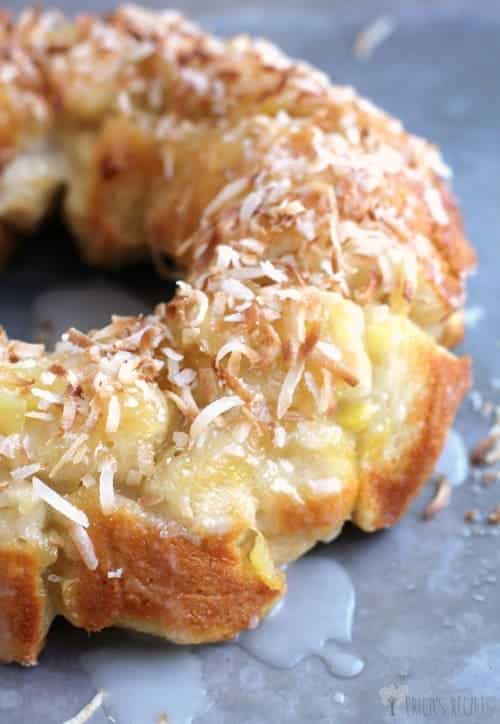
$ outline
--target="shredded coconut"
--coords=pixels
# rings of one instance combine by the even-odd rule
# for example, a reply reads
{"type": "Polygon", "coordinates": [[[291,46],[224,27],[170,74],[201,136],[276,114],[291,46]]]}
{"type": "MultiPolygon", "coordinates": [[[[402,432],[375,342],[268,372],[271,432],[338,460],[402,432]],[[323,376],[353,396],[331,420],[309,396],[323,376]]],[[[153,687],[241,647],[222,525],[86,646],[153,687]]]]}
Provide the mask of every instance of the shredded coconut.
{"type": "Polygon", "coordinates": [[[31,477],[41,470],[42,466],[37,463],[19,467],[11,471],[11,476],[15,481],[24,480],[31,477]]]}
{"type": "Polygon", "coordinates": [[[232,182],[223,188],[207,206],[204,213],[207,218],[212,215],[221,208],[229,201],[240,194],[248,185],[248,179],[242,178],[232,182]]]}
{"type": "Polygon", "coordinates": [[[288,371],[279,393],[277,405],[277,416],[279,420],[285,415],[292,403],[295,391],[300,381],[304,371],[304,362],[299,362],[288,371]]]}
{"type": "Polygon", "coordinates": [[[99,490],[100,503],[102,511],[106,516],[113,513],[116,507],[114,485],[114,478],[117,468],[117,461],[111,457],[106,457],[100,465],[99,490]]]}
{"type": "Polygon", "coordinates": [[[106,433],[111,434],[118,430],[120,424],[121,410],[120,406],[119,401],[116,395],[114,395],[109,399],[108,409],[108,413],[106,421],[106,433]]]}
{"type": "Polygon", "coordinates": [[[92,541],[84,526],[76,524],[70,526],[69,533],[77,549],[81,556],[84,563],[89,570],[96,570],[98,566],[98,561],[92,541]]]}
{"type": "Polygon", "coordinates": [[[89,523],[87,516],[84,512],[80,510],[66,499],[38,478],[33,476],[32,483],[34,492],[38,497],[49,505],[55,510],[73,522],[84,528],[88,527],[89,523]]]}
{"type": "Polygon", "coordinates": [[[197,416],[191,425],[190,432],[191,439],[195,440],[205,431],[214,420],[228,411],[236,407],[243,405],[243,401],[237,396],[226,396],[218,399],[206,406],[197,416]]]}
{"type": "Polygon", "coordinates": [[[123,568],[117,568],[119,569],[109,570],[107,573],[107,578],[110,579],[118,579],[122,577],[123,575],[123,568]]]}
{"type": "Polygon", "coordinates": [[[87,705],[81,709],[79,713],[64,723],[65,724],[86,724],[97,710],[102,706],[104,699],[104,692],[100,690],[87,705]]]}

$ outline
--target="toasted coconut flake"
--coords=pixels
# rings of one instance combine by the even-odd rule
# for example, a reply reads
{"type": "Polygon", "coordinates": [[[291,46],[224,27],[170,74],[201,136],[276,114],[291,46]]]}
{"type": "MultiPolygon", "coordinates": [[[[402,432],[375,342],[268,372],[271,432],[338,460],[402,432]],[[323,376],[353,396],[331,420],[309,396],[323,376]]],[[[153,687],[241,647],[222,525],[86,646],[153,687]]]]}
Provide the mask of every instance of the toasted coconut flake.
{"type": "Polygon", "coordinates": [[[286,445],[287,437],[286,429],[279,425],[275,427],[273,437],[273,445],[278,448],[282,448],[286,445]]]}
{"type": "Polygon", "coordinates": [[[14,460],[21,449],[22,444],[20,435],[16,434],[13,434],[6,437],[0,437],[0,456],[2,456],[9,459],[14,460]]]}
{"type": "Polygon", "coordinates": [[[69,533],[77,549],[81,556],[84,563],[89,570],[96,570],[98,566],[98,561],[92,541],[84,526],[78,524],[74,524],[69,527],[69,533]]]}
{"type": "Polygon", "coordinates": [[[116,395],[113,395],[110,399],[108,405],[108,412],[107,416],[105,429],[107,434],[112,434],[118,430],[120,424],[121,414],[121,409],[119,401],[116,395]]]}
{"type": "Polygon", "coordinates": [[[376,19],[361,31],[356,37],[353,47],[353,52],[355,57],[360,60],[366,61],[372,58],[375,51],[394,31],[396,26],[394,21],[390,16],[383,15],[376,19]]]}
{"type": "Polygon", "coordinates": [[[486,458],[486,462],[488,465],[492,465],[500,461],[500,439],[497,438],[495,444],[491,450],[487,453],[486,458]]]}
{"type": "Polygon", "coordinates": [[[237,250],[226,244],[219,244],[216,251],[217,257],[216,268],[223,270],[227,269],[232,266],[237,268],[240,264],[240,256],[237,250]]]}
{"type": "Polygon", "coordinates": [[[233,437],[238,443],[242,444],[247,440],[250,433],[250,424],[247,422],[241,422],[234,428],[233,433],[233,437]]]}
{"type": "Polygon", "coordinates": [[[36,387],[32,387],[31,390],[32,395],[50,404],[60,405],[64,404],[64,399],[63,395],[57,394],[51,391],[36,387]]]}
{"type": "Polygon", "coordinates": [[[432,217],[435,222],[440,225],[445,225],[449,224],[449,218],[444,206],[440,193],[435,187],[427,186],[424,193],[424,198],[432,217]]]}
{"type": "Polygon", "coordinates": [[[259,255],[265,251],[265,245],[261,242],[255,239],[251,238],[244,238],[246,239],[241,239],[237,242],[239,246],[252,252],[259,255]]]}
{"type": "Polygon", "coordinates": [[[423,512],[422,516],[424,520],[428,520],[432,518],[448,506],[451,498],[452,488],[450,481],[442,475],[437,484],[436,494],[433,499],[423,512]]]}
{"type": "Polygon", "coordinates": [[[341,353],[338,347],[331,343],[323,341],[317,341],[316,347],[321,354],[335,362],[341,361],[341,353]]]}
{"type": "Polygon", "coordinates": [[[242,178],[234,181],[225,186],[214,198],[207,206],[204,213],[205,217],[209,217],[216,213],[220,209],[229,201],[240,194],[248,185],[248,178],[242,178]]]}
{"type": "Polygon", "coordinates": [[[203,322],[207,314],[209,306],[208,298],[206,294],[200,290],[195,290],[193,289],[191,293],[192,297],[198,305],[198,308],[196,313],[191,319],[187,320],[187,324],[192,327],[199,327],[203,322]]]}
{"type": "Polygon", "coordinates": [[[311,394],[316,404],[319,406],[321,397],[319,389],[312,373],[307,370],[304,374],[304,378],[305,384],[307,388],[311,394]]]}
{"type": "Polygon", "coordinates": [[[45,385],[50,386],[56,381],[57,377],[53,372],[46,370],[40,374],[40,381],[45,385]]]}
{"type": "Polygon", "coordinates": [[[236,396],[226,396],[218,399],[206,406],[197,416],[193,422],[190,429],[190,436],[192,440],[196,440],[209,426],[216,419],[233,408],[238,407],[244,404],[242,399],[236,396]]]}
{"type": "Polygon", "coordinates": [[[245,318],[243,314],[239,313],[234,313],[236,314],[227,315],[224,317],[224,321],[231,323],[241,323],[245,321],[245,318]]]}
{"type": "Polygon", "coordinates": [[[276,268],[269,260],[261,261],[261,268],[263,273],[268,277],[274,281],[278,283],[286,283],[288,280],[286,273],[276,268]]]}
{"type": "Polygon", "coordinates": [[[88,488],[92,487],[96,485],[96,481],[95,477],[91,474],[87,473],[82,477],[81,481],[82,485],[86,488],[88,488]]]}
{"type": "Polygon", "coordinates": [[[247,357],[251,364],[257,364],[260,360],[260,355],[246,344],[242,339],[235,338],[225,343],[219,350],[216,356],[216,366],[218,366],[224,357],[229,354],[238,353],[247,357]]]}
{"type": "Polygon", "coordinates": [[[333,358],[334,352],[329,348],[327,353],[321,342],[315,346],[310,358],[323,368],[323,372],[327,370],[353,388],[358,385],[360,381],[358,377],[341,362],[333,358]]]}
{"type": "Polygon", "coordinates": [[[62,337],[63,341],[68,341],[72,344],[78,347],[83,348],[90,348],[93,344],[93,340],[87,335],[74,328],[70,328],[62,337]]]}
{"type": "Polygon", "coordinates": [[[86,724],[97,710],[102,706],[104,699],[104,691],[99,691],[88,704],[81,709],[79,713],[64,723],[65,724],[86,724]]]}
{"type": "Polygon", "coordinates": [[[174,361],[174,362],[178,362],[182,361],[184,355],[178,352],[169,347],[163,347],[161,351],[168,359],[174,361]]]}
{"type": "Polygon", "coordinates": [[[48,422],[53,421],[54,417],[52,413],[45,412],[39,411],[30,411],[25,413],[25,417],[28,418],[48,422]]]}
{"type": "Polygon", "coordinates": [[[236,279],[231,278],[222,280],[221,289],[233,298],[248,301],[252,301],[255,295],[248,287],[236,279]]]}
{"type": "Polygon", "coordinates": [[[40,358],[43,355],[45,348],[43,344],[33,344],[16,340],[8,343],[8,356],[11,361],[40,358]]]}
{"type": "Polygon", "coordinates": [[[102,414],[101,407],[96,397],[90,401],[89,406],[89,413],[84,425],[86,430],[91,431],[96,425],[100,418],[102,414]]]}
{"type": "Polygon", "coordinates": [[[479,466],[485,464],[489,453],[494,447],[496,440],[493,435],[489,435],[475,446],[472,451],[470,455],[470,460],[473,465],[479,466]]]}
{"type": "Polygon", "coordinates": [[[265,194],[264,190],[255,190],[246,196],[240,208],[240,222],[244,224],[248,222],[253,215],[257,210],[264,200],[265,194]]]}
{"type": "Polygon", "coordinates": [[[58,512],[74,523],[85,528],[89,526],[88,516],[37,477],[33,477],[32,482],[34,493],[42,500],[58,512]]]}
{"type": "Polygon", "coordinates": [[[500,505],[497,505],[493,510],[489,512],[487,517],[487,521],[489,525],[500,525],[500,505]]]}
{"type": "Polygon", "coordinates": [[[118,568],[113,570],[109,570],[107,573],[107,578],[110,579],[120,579],[123,575],[124,568],[118,568]]]}
{"type": "Polygon", "coordinates": [[[22,466],[12,470],[11,472],[11,476],[13,480],[24,480],[31,477],[41,470],[42,466],[37,463],[28,465],[22,466]]]}
{"type": "Polygon", "coordinates": [[[72,427],[75,421],[77,412],[77,404],[75,398],[72,396],[67,396],[64,403],[63,412],[61,418],[61,426],[64,432],[68,432],[72,427]]]}
{"type": "MultiPolygon", "coordinates": [[[[187,398],[169,390],[166,395],[177,407],[184,417],[188,419],[194,419],[199,411],[196,403],[192,400],[192,396],[187,398]],[[194,402],[194,406],[192,403],[194,402]]],[[[185,392],[186,388],[182,388],[182,391],[185,392]]]]}
{"type": "Polygon", "coordinates": [[[176,373],[172,378],[173,383],[178,386],[181,387],[191,386],[196,379],[197,378],[197,374],[195,370],[191,368],[186,368],[176,373]]]}
{"type": "Polygon", "coordinates": [[[302,361],[297,363],[292,367],[288,371],[279,393],[277,405],[277,416],[279,420],[285,415],[292,403],[295,391],[302,377],[304,370],[304,362],[302,361]]]}
{"type": "Polygon", "coordinates": [[[322,385],[320,395],[319,410],[320,414],[325,414],[334,410],[335,404],[335,400],[333,388],[333,376],[330,369],[321,369],[322,379],[322,385]]]}
{"type": "Polygon", "coordinates": [[[261,278],[267,276],[263,270],[261,266],[247,266],[232,270],[232,279],[237,279],[242,281],[249,280],[253,280],[261,278]]]}
{"type": "Polygon", "coordinates": [[[104,515],[109,515],[115,511],[116,507],[114,484],[114,478],[117,468],[117,460],[110,456],[104,459],[100,464],[99,489],[99,494],[101,509],[104,515]]]}
{"type": "Polygon", "coordinates": [[[65,465],[70,462],[74,464],[76,455],[80,448],[85,445],[89,437],[87,433],[80,433],[74,440],[51,470],[49,474],[51,478],[55,477],[62,468],[65,465]]]}

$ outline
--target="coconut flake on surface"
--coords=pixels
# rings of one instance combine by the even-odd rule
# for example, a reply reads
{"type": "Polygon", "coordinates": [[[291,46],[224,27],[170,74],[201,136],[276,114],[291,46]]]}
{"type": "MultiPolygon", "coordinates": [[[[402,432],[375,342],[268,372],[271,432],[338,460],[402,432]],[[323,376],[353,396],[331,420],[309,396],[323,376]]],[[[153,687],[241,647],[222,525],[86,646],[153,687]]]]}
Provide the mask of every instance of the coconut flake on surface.
{"type": "Polygon", "coordinates": [[[212,215],[225,205],[224,204],[240,194],[248,185],[248,179],[244,178],[240,178],[228,184],[217,194],[207,206],[204,213],[205,218],[212,215]]]}
{"type": "Polygon", "coordinates": [[[85,527],[77,524],[72,524],[69,529],[69,533],[86,567],[92,571],[97,569],[98,565],[98,561],[92,541],[85,527]]]}
{"type": "Polygon", "coordinates": [[[114,478],[117,468],[117,461],[111,457],[107,457],[100,465],[99,490],[99,495],[102,512],[106,515],[111,514],[116,508],[114,485],[114,478]]]}
{"type": "Polygon", "coordinates": [[[286,429],[279,425],[275,427],[273,437],[273,445],[278,448],[282,448],[286,445],[287,437],[286,429]]]}
{"type": "Polygon", "coordinates": [[[116,395],[113,395],[110,399],[108,405],[108,412],[107,416],[105,430],[106,428],[106,433],[111,434],[117,431],[119,427],[120,423],[121,415],[121,410],[120,406],[119,401],[116,395]]]}
{"type": "Polygon", "coordinates": [[[64,724],[86,724],[102,705],[104,701],[104,693],[101,689],[93,698],[89,703],[82,708],[79,713],[70,719],[65,721],[64,724]]]}
{"type": "Polygon", "coordinates": [[[107,578],[110,579],[119,579],[123,576],[123,572],[124,570],[121,566],[120,568],[109,570],[107,573],[107,578]]]}
{"type": "Polygon", "coordinates": [[[227,342],[218,350],[215,361],[217,367],[223,358],[229,354],[235,353],[239,353],[247,357],[252,364],[257,362],[260,357],[258,353],[252,349],[240,339],[236,338],[227,342]]]}
{"type": "Polygon", "coordinates": [[[445,225],[449,224],[449,217],[443,204],[442,198],[437,189],[431,186],[425,188],[424,197],[425,202],[434,221],[440,225],[445,225]]]}
{"type": "Polygon", "coordinates": [[[396,24],[394,19],[386,15],[382,15],[374,20],[362,30],[358,34],[355,39],[353,47],[353,54],[359,60],[366,61],[370,60],[378,47],[394,33],[396,24]]]}
{"type": "Polygon", "coordinates": [[[304,371],[304,362],[299,362],[288,371],[281,388],[280,391],[277,404],[277,416],[279,420],[285,415],[292,403],[295,391],[300,381],[304,371]]]}
{"type": "Polygon", "coordinates": [[[250,301],[254,299],[254,292],[245,285],[236,279],[223,279],[221,286],[222,291],[229,295],[235,299],[241,299],[246,301],[250,301]]]}
{"type": "Polygon", "coordinates": [[[12,470],[11,475],[12,479],[17,481],[24,480],[30,478],[42,469],[41,465],[37,463],[21,466],[12,470]]]}
{"type": "Polygon", "coordinates": [[[36,495],[55,510],[67,518],[74,523],[84,528],[88,527],[89,523],[87,515],[42,481],[38,477],[33,477],[32,482],[33,490],[36,495]]]}
{"type": "Polygon", "coordinates": [[[197,416],[191,425],[190,432],[191,439],[195,440],[206,430],[213,421],[223,414],[232,409],[244,405],[243,400],[237,396],[226,396],[218,399],[206,406],[197,416]]]}

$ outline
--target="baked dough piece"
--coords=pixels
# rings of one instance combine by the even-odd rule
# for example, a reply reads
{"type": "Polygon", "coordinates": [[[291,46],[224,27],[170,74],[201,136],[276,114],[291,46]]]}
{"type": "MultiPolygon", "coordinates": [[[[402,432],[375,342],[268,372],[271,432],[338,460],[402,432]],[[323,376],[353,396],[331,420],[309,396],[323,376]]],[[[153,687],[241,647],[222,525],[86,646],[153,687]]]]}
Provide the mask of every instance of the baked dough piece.
{"type": "Polygon", "coordinates": [[[220,306],[215,295],[205,300],[201,291],[182,287],[181,296],[149,318],[116,319],[107,329],[88,336],[71,330],[51,356],[17,343],[5,343],[5,359],[0,368],[1,481],[0,504],[2,658],[34,663],[48,623],[56,612],[90,631],[117,624],[154,632],[184,643],[225,639],[257,621],[284,590],[284,577],[277,566],[300,555],[318,540],[331,540],[350,516],[367,531],[395,523],[430,471],[469,378],[469,363],[457,359],[402,315],[395,315],[385,306],[361,308],[336,293],[246,282],[245,288],[273,304],[255,302],[255,327],[226,318],[243,314],[220,306]],[[286,359],[293,333],[301,340],[294,363],[286,359]],[[281,313],[269,323],[262,315],[276,306],[281,313]],[[303,332],[290,333],[291,320],[303,326],[303,332]]]}
{"type": "Polygon", "coordinates": [[[27,231],[37,224],[57,190],[64,189],[64,210],[86,257],[92,263],[119,264],[164,251],[193,269],[195,252],[201,268],[216,245],[252,236],[265,245],[259,258],[279,258],[289,253],[312,285],[337,290],[356,301],[390,300],[392,306],[409,304],[411,319],[448,345],[462,336],[463,277],[474,263],[474,255],[463,233],[458,211],[441,178],[450,174],[433,146],[405,132],[400,123],[345,87],[332,86],[326,76],[304,63],[291,61],[269,43],[240,36],[223,42],[203,32],[174,12],[153,13],[128,5],[104,19],[84,15],[71,22],[58,12],[26,11],[14,25],[7,16],[0,20],[0,40],[3,50],[0,83],[0,227],[27,231]],[[220,214],[209,205],[217,197],[220,214]]]}
{"type": "Polygon", "coordinates": [[[188,270],[175,299],[147,317],[115,318],[107,328],[86,334],[70,329],[54,351],[2,338],[0,351],[0,659],[34,663],[54,614],[91,631],[118,624],[188,643],[228,639],[259,620],[286,589],[281,567],[321,540],[332,540],[349,518],[368,531],[395,523],[430,472],[470,378],[470,362],[456,358],[442,346],[460,338],[464,274],[474,261],[451,196],[438,176],[443,167],[434,149],[347,89],[333,88],[319,72],[288,60],[268,44],[239,37],[222,44],[175,15],[124,8],[105,21],[85,16],[71,23],[57,13],[26,12],[14,26],[6,18],[0,28],[5,59],[0,69],[0,208],[1,240],[14,230],[28,231],[40,221],[57,190],[65,188],[64,211],[90,263],[121,264],[148,254],[169,254],[188,270]]]}

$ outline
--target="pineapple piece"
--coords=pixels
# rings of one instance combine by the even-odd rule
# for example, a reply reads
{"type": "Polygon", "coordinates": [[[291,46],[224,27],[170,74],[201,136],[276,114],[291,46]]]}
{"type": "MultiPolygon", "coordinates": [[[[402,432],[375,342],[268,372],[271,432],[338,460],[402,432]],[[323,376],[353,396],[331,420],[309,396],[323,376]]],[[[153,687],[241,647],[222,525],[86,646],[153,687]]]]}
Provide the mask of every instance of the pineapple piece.
{"type": "Polygon", "coordinates": [[[5,435],[9,435],[23,431],[25,419],[24,417],[27,410],[27,401],[17,393],[4,387],[0,391],[0,434],[5,435]]]}
{"type": "Polygon", "coordinates": [[[341,403],[335,417],[338,424],[342,427],[352,432],[356,433],[361,432],[366,429],[378,409],[377,405],[367,400],[355,400],[341,403]]]}
{"type": "Polygon", "coordinates": [[[283,578],[276,569],[268,546],[262,534],[255,530],[255,541],[249,555],[250,561],[259,578],[269,587],[276,590],[281,590],[283,578]]]}

